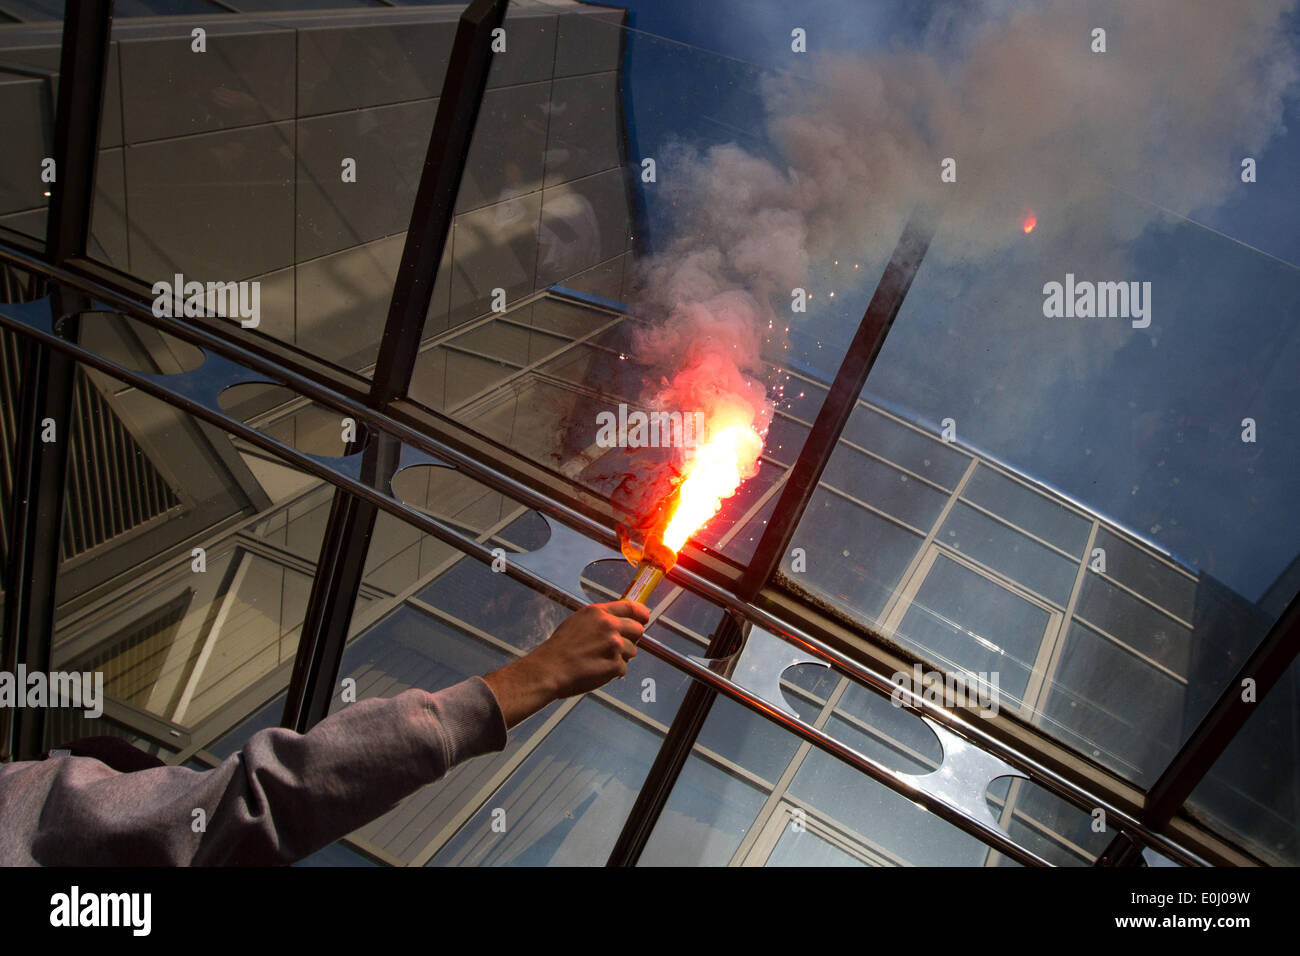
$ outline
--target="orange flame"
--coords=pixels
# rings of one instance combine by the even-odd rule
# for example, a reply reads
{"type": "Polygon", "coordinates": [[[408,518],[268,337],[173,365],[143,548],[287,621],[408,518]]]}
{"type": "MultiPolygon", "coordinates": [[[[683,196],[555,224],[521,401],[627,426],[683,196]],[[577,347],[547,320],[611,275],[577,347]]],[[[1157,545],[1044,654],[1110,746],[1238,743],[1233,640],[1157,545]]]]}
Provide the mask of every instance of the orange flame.
{"type": "Polygon", "coordinates": [[[1023,230],[1025,234],[1031,233],[1037,225],[1037,219],[1031,209],[1025,215],[1022,225],[1023,230]]]}
{"type": "Polygon", "coordinates": [[[662,537],[663,544],[673,552],[678,552],[695,532],[719,511],[723,500],[735,494],[745,476],[741,471],[745,464],[756,460],[764,442],[761,437],[750,425],[734,424],[720,429],[710,437],[687,466],[685,479],[677,490],[678,504],[662,537]]]}

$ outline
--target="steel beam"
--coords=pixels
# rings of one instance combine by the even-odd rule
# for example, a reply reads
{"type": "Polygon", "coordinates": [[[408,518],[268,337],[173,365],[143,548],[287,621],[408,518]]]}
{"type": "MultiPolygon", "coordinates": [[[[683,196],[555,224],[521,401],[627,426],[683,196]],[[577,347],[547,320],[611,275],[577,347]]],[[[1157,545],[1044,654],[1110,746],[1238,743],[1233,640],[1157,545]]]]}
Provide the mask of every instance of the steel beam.
{"type": "Polygon", "coordinates": [[[906,226],[885,269],[788,478],[771,517],[737,585],[738,596],[750,601],[765,587],[778,567],[844,428],[928,248],[935,224],[929,212],[917,211],[906,226]]]}
{"type": "MultiPolygon", "coordinates": [[[[909,222],[876,289],[796,463],[791,470],[768,525],[738,583],[736,593],[742,600],[751,600],[759,594],[778,564],[860,394],[870,369],[926,251],[932,229],[931,221],[920,213],[909,222]]],[[[607,862],[609,866],[635,866],[689,756],[718,692],[698,682],[692,682],[607,862]]],[[[709,657],[724,657],[739,648],[739,629],[729,613],[710,642],[709,657]]]]}
{"type": "MultiPolygon", "coordinates": [[[[509,0],[475,0],[460,17],[427,150],[366,404],[380,410],[406,395],[411,381],[439,267],[451,228],[456,203],[492,61],[492,31],[502,24],[509,0]]],[[[340,489],[335,491],[281,723],[302,733],[328,715],[334,685],[337,680],[379,508],[340,489]]],[[[385,494],[397,467],[397,444],[383,433],[373,436],[363,464],[363,476],[371,487],[385,494]]]]}
{"type": "MultiPolygon", "coordinates": [[[[1300,652],[1300,595],[1296,595],[1264,638],[1151,787],[1139,816],[1149,828],[1160,830],[1172,819],[1254,713],[1300,652]],[[1248,703],[1243,697],[1243,689],[1247,680],[1254,681],[1254,699],[1248,703]]],[[[1103,865],[1122,865],[1133,860],[1133,851],[1125,847],[1133,842],[1121,833],[1111,843],[1098,862],[1103,865]]]]}
{"type": "MultiPolygon", "coordinates": [[[[717,690],[692,680],[673,720],[607,861],[607,867],[635,866],[688,759],[717,695],[717,690]]],[[[743,641],[745,626],[742,618],[732,612],[726,612],[708,643],[705,657],[724,659],[739,650],[743,641]]]]}
{"type": "Polygon", "coordinates": [[[475,0],[460,17],[417,192],[375,368],[372,397],[381,407],[406,395],[426,322],[437,273],[452,224],[455,205],[492,61],[492,31],[502,25],[508,0],[475,0]]]}
{"type": "MultiPolygon", "coordinates": [[[[335,490],[292,671],[280,725],[304,733],[330,713],[329,712],[379,510],[375,503],[355,496],[340,488],[335,490]]],[[[363,454],[362,479],[371,487],[385,490],[394,473],[401,446],[389,435],[375,435],[363,454]]]]}
{"type": "MultiPolygon", "coordinates": [[[[65,480],[73,410],[76,361],[29,340],[18,429],[13,496],[14,519],[8,550],[4,634],[6,663],[24,664],[29,671],[50,671],[65,480]]],[[[53,155],[55,174],[47,218],[45,258],[56,266],[86,251],[93,203],[98,138],[111,26],[112,0],[88,0],[67,6],[63,30],[53,155]]],[[[44,751],[45,709],[21,707],[12,718],[8,748],[16,759],[31,759],[44,751]]],[[[57,287],[50,299],[55,321],[63,314],[74,315],[59,326],[57,333],[75,342],[78,331],[78,314],[90,301],[75,288],[57,287]]]]}

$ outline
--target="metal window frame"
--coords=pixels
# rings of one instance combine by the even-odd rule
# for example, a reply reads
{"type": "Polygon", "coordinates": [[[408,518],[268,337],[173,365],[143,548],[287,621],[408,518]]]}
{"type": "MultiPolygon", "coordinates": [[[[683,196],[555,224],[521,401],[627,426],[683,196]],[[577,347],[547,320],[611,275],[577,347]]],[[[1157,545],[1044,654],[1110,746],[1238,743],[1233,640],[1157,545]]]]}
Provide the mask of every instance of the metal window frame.
{"type": "MultiPolygon", "coordinates": [[[[492,61],[492,32],[502,24],[509,0],[474,0],[459,19],[378,353],[367,404],[380,410],[408,394],[438,271],[452,224],[454,211],[492,61]]],[[[379,508],[340,489],[332,503],[281,722],[282,726],[304,733],[327,715],[349,633],[379,508]]],[[[385,487],[397,470],[398,447],[388,435],[370,435],[362,468],[370,487],[385,487]]]]}
{"type": "MultiPolygon", "coordinates": [[[[908,222],[885,269],[797,459],[787,473],[775,508],[750,560],[735,585],[738,598],[753,600],[770,582],[821,477],[860,394],[862,388],[928,248],[934,222],[922,212],[908,222]]],[[[716,697],[716,691],[696,681],[688,692],[608,859],[607,866],[635,866],[691,752],[716,697]]],[[[728,615],[709,643],[708,657],[721,658],[738,651],[742,642],[741,622],[728,615]]]]}
{"type": "MultiPolygon", "coordinates": [[[[59,553],[77,363],[71,357],[29,342],[29,355],[18,422],[12,535],[9,542],[4,619],[4,661],[7,669],[22,664],[34,671],[50,671],[59,553]],[[54,421],[56,440],[46,443],[41,437],[45,420],[54,421]]],[[[102,113],[111,28],[112,0],[88,0],[67,6],[63,27],[53,155],[56,177],[51,189],[44,259],[56,266],[86,253],[91,222],[100,120],[102,113]]],[[[20,759],[32,759],[44,751],[45,713],[42,708],[20,708],[13,716],[6,712],[0,748],[20,759]]],[[[59,286],[52,300],[58,311],[71,316],[58,331],[75,342],[80,322],[76,316],[90,301],[74,290],[59,286]]]]}
{"type": "MultiPolygon", "coordinates": [[[[133,306],[132,316],[236,362],[250,373],[320,399],[370,427],[389,431],[401,442],[448,463],[485,486],[559,521],[617,554],[617,539],[610,522],[598,520],[548,495],[546,481],[531,481],[497,466],[501,451],[464,427],[412,406],[403,412],[420,426],[407,425],[391,412],[377,412],[314,381],[263,360],[226,339],[156,317],[141,305],[133,306]]],[[[1130,811],[1141,804],[1141,792],[1095,769],[1063,746],[1051,746],[1037,734],[998,735],[997,722],[917,700],[917,708],[988,753],[1009,763],[1079,806],[1102,806],[1112,819],[1134,829],[1173,858],[1196,862],[1208,851],[1209,858],[1244,859],[1240,851],[1213,834],[1194,828],[1184,846],[1147,831],[1130,811]]],[[[366,483],[358,472],[292,447],[150,375],[128,370],[23,318],[21,309],[17,315],[0,315],[0,320],[49,346],[260,447],[297,468],[367,500],[484,562],[492,562],[493,552],[443,523],[418,512],[366,483]]],[[[895,688],[887,675],[910,664],[893,655],[880,640],[867,640],[841,622],[794,603],[783,606],[779,617],[754,604],[740,601],[731,590],[679,563],[669,579],[722,608],[730,608],[800,648],[812,652],[859,682],[891,694],[895,688]]],[[[1038,862],[999,833],[989,833],[920,790],[899,783],[814,729],[774,712],[762,699],[670,649],[646,645],[652,653],[797,734],[924,804],[965,830],[972,828],[1024,862],[1038,862]]],[[[573,602],[542,578],[512,561],[506,571],[531,586],[573,602]]],[[[507,457],[506,465],[527,473],[528,463],[507,457]]],[[[47,275],[63,271],[34,261],[32,267],[47,275]]],[[[552,479],[551,489],[571,489],[564,480],[552,479]]],[[[772,603],[785,598],[775,592],[763,595],[772,603]]],[[[98,300],[101,289],[86,289],[98,300]]]]}
{"type": "Polygon", "coordinates": [[[906,224],[845,355],[783,489],[773,516],[737,584],[738,595],[747,600],[755,598],[770,583],[837,444],[926,253],[936,225],[934,213],[920,208],[906,224]]]}
{"type": "MultiPolygon", "coordinates": [[[[10,261],[31,267],[83,296],[102,292],[136,315],[147,300],[142,285],[85,258],[112,2],[90,2],[73,7],[64,26],[60,99],[56,119],[56,153],[64,157],[44,254],[33,254],[17,240],[0,249],[10,261]]],[[[598,538],[608,537],[612,519],[608,504],[559,480],[554,475],[461,428],[398,397],[383,409],[374,409],[362,378],[208,317],[178,322],[195,333],[189,340],[294,381],[301,391],[337,405],[355,405],[406,437],[423,423],[433,423],[435,440],[476,477],[491,475],[489,482],[598,538]],[[487,468],[470,466],[477,457],[487,468]]],[[[1046,772],[1047,780],[1064,781],[1077,797],[1079,787],[1091,787],[1137,812],[1160,796],[1165,825],[1176,823],[1175,793],[1188,794],[1247,717],[1232,701],[1236,688],[1230,688],[1174,760],[1149,795],[1077,761],[1072,751],[1052,745],[1028,728],[992,727],[984,740],[990,750],[1046,772]]],[[[779,625],[858,652],[844,659],[854,673],[894,662],[871,628],[849,628],[771,587],[770,576],[759,579],[752,598],[744,598],[737,569],[711,555],[690,549],[683,556],[676,578],[724,605],[779,625]]],[[[24,553],[35,555],[43,544],[55,543],[61,510],[36,507],[62,492],[63,463],[46,458],[47,465],[26,462],[22,472],[41,493],[40,499],[16,494],[24,553]]],[[[1260,698],[1296,656],[1295,601],[1252,656],[1260,698]]],[[[6,660],[39,661],[41,650],[26,642],[19,658],[16,623],[53,613],[11,598],[6,609],[6,660]]],[[[41,364],[54,359],[72,370],[78,361],[76,343],[32,342],[41,364]]],[[[1199,849],[1231,858],[1233,848],[1207,833],[1199,849]]],[[[809,473],[818,459],[829,456],[833,442],[814,456],[806,446],[809,473]]],[[[936,719],[963,724],[961,715],[937,714],[936,719]]],[[[46,602],[53,604],[53,577],[47,577],[46,602]]],[[[1178,827],[1184,836],[1198,832],[1193,824],[1178,827]]],[[[782,552],[769,544],[767,559],[782,552]]],[[[28,393],[39,395],[34,375],[28,393]]],[[[754,587],[757,574],[750,574],[746,589],[754,587]]],[[[320,474],[342,488],[348,483],[320,474]]],[[[185,408],[175,395],[164,398],[185,408]]]]}
{"type": "MultiPolygon", "coordinates": [[[[1150,788],[1140,815],[1146,826],[1165,829],[1247,722],[1300,653],[1300,594],[1296,594],[1285,610],[1150,788]],[[1255,699],[1250,702],[1244,700],[1242,690],[1246,680],[1255,681],[1255,699]]],[[[1141,865],[1142,844],[1122,831],[1113,840],[1096,864],[1103,866],[1141,865]]]]}

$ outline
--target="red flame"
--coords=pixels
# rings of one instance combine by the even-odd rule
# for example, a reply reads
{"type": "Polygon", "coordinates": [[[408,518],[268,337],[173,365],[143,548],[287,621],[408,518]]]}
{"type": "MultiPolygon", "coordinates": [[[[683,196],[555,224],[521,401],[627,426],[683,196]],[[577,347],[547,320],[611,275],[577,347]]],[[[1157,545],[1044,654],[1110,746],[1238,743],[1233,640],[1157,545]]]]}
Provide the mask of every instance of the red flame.
{"type": "Polygon", "coordinates": [[[734,495],[745,476],[742,470],[745,463],[756,459],[762,446],[762,438],[749,425],[733,424],[718,430],[699,450],[687,468],[685,479],[678,490],[678,504],[663,536],[663,544],[674,552],[679,551],[692,534],[720,510],[722,501],[734,495]]]}
{"type": "Polygon", "coordinates": [[[763,444],[763,438],[749,423],[732,423],[708,432],[709,436],[686,464],[681,478],[674,480],[675,486],[670,494],[658,503],[653,514],[645,515],[633,530],[620,526],[620,542],[625,556],[634,564],[645,558],[667,570],[673,566],[677,555],[688,539],[721,510],[722,502],[735,494],[742,482],[754,473],[763,444]]]}
{"type": "Polygon", "coordinates": [[[1037,219],[1032,210],[1029,210],[1024,216],[1022,224],[1023,232],[1027,234],[1031,233],[1037,225],[1037,219]]]}

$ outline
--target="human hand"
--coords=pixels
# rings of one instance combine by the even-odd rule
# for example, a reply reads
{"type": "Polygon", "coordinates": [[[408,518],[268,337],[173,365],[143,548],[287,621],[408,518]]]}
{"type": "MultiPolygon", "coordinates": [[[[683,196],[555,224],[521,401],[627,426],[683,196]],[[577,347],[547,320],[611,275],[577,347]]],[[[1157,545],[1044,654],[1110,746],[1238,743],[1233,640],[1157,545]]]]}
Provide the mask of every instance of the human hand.
{"type": "Polygon", "coordinates": [[[644,605],[628,600],[587,606],[575,612],[558,626],[549,638],[529,654],[484,677],[500,704],[509,729],[552,701],[585,693],[627,673],[629,660],[637,654],[636,644],[649,620],[649,609],[644,605]]]}

